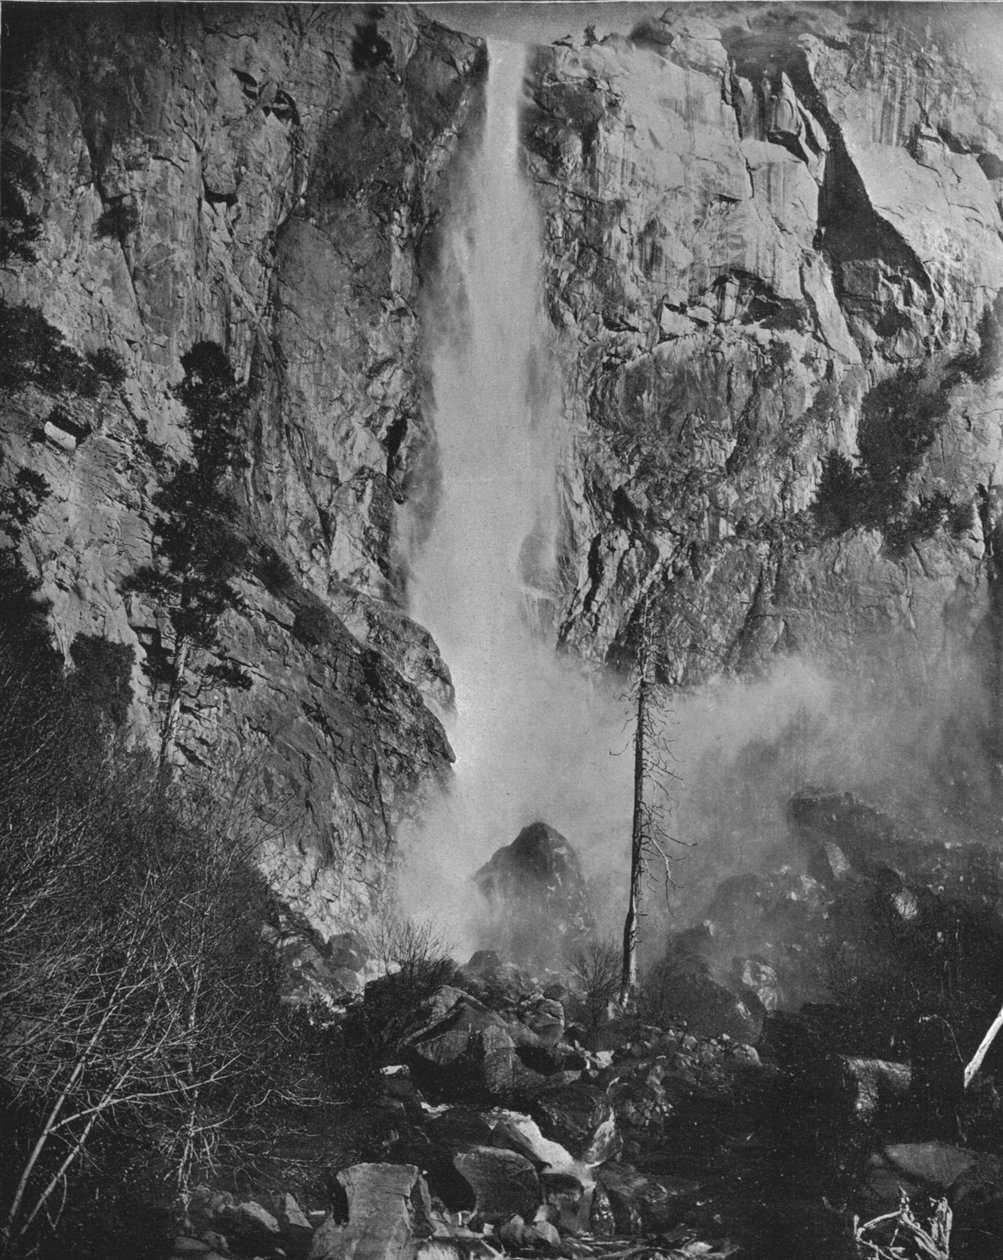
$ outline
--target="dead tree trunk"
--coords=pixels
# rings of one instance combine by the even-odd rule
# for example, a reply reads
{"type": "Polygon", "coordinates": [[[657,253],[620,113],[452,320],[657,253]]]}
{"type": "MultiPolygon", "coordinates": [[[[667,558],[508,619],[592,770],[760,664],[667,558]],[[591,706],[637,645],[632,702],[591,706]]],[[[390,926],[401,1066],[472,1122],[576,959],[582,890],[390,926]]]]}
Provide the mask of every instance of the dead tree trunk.
{"type": "Polygon", "coordinates": [[[646,714],[648,683],[643,673],[639,679],[634,744],[633,797],[631,852],[628,905],[624,926],[622,973],[619,999],[622,1006],[631,1006],[636,998],[638,972],[637,958],[640,906],[644,868],[644,823],[645,813],[644,792],[646,767],[645,746],[646,714]]]}

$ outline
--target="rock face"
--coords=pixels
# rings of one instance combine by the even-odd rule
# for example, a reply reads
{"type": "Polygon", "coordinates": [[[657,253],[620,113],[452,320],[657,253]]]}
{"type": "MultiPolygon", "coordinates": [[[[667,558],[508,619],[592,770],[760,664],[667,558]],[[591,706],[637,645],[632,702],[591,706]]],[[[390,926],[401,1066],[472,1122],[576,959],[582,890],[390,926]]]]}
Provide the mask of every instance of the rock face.
{"type": "Polygon", "coordinates": [[[498,850],[474,875],[474,882],[488,904],[492,919],[483,929],[484,936],[517,962],[540,967],[567,961],[587,936],[591,923],[586,886],[576,853],[565,837],[545,823],[538,821],[524,828],[510,845],[498,850]]]}
{"type": "Polygon", "coordinates": [[[449,676],[428,634],[403,615],[400,575],[392,558],[395,516],[415,450],[427,437],[416,376],[420,273],[449,166],[485,68],[482,46],[406,10],[155,7],[136,20],[124,9],[68,11],[49,24],[13,15],[4,44],[4,77],[18,101],[5,116],[5,155],[24,154],[26,195],[43,222],[34,258],[5,269],[0,287],[6,302],[37,307],[78,352],[109,348],[123,360],[127,377],[94,400],[66,399],[73,429],[50,423],[52,441],[30,437],[53,410],[53,395],[28,387],[4,396],[2,445],[10,471],[23,464],[40,470],[53,490],[31,538],[32,556],[61,646],[84,630],[136,648],[134,725],[154,738],[163,697],[152,693],[143,664],[170,644],[168,624],[141,597],[123,595],[124,581],[150,560],[155,495],[188,447],[185,412],[170,392],[181,376],[180,355],[200,339],[217,341],[252,392],[243,443],[249,466],[236,489],[251,558],[223,627],[224,656],[251,676],[251,690],[205,694],[183,711],[178,749],[190,765],[210,764],[216,783],[235,782],[273,880],[326,936],[366,918],[380,887],[396,822],[448,768],[452,752],[422,693],[450,700],[449,676]]]}
{"type": "Polygon", "coordinates": [[[722,669],[743,669],[795,648],[847,663],[906,631],[912,661],[929,663],[967,637],[985,609],[997,520],[999,317],[1003,267],[1000,208],[1003,115],[977,42],[995,36],[893,9],[686,5],[624,37],[538,50],[524,144],[545,211],[550,315],[562,329],[572,424],[565,559],[572,579],[559,636],[590,658],[616,656],[647,590],[671,677],[692,684],[722,669]]]}

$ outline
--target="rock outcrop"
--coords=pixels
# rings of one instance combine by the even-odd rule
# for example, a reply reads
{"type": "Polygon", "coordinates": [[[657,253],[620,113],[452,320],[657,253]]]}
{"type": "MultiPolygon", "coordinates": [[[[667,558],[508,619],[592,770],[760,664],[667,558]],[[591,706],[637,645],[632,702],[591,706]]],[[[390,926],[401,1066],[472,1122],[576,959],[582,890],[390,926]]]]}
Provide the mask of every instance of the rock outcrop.
{"type": "Polygon", "coordinates": [[[564,836],[540,820],[523,828],[511,844],[500,849],[474,874],[474,882],[487,904],[490,916],[480,930],[486,942],[497,946],[518,963],[541,967],[565,964],[587,939],[592,923],[587,890],[576,852],[564,836]]]}

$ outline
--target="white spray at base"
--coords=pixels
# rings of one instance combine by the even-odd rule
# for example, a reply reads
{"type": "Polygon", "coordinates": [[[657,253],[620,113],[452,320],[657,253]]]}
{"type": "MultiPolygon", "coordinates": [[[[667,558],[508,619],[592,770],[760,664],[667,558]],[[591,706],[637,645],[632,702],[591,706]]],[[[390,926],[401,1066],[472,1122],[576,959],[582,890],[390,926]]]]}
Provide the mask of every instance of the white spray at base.
{"type": "Polygon", "coordinates": [[[437,916],[458,949],[477,944],[476,899],[468,879],[496,848],[511,842],[522,827],[539,818],[565,831],[578,847],[602,847],[622,835],[623,801],[616,792],[586,790],[584,784],[607,783],[610,773],[609,702],[589,685],[572,663],[559,663],[548,635],[555,585],[555,548],[559,525],[557,466],[564,437],[558,373],[549,356],[553,334],[542,308],[541,218],[519,166],[519,120],[525,64],[524,48],[491,42],[484,133],[454,196],[442,248],[439,280],[423,316],[438,457],[439,491],[432,528],[411,564],[411,615],[431,631],[453,676],[456,710],[446,721],[456,757],[454,789],[405,848],[401,894],[405,910],[437,916]]]}

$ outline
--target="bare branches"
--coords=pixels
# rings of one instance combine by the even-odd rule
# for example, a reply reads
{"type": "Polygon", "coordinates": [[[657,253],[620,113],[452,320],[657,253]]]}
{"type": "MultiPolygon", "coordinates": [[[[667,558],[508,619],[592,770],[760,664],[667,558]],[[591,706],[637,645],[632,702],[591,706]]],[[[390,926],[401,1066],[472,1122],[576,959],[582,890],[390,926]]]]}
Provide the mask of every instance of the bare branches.
{"type": "MultiPolygon", "coordinates": [[[[9,1195],[0,1208],[0,1256],[29,1254],[40,1231],[58,1222],[72,1181],[98,1136],[122,1125],[172,1135],[161,1147],[174,1164],[175,1181],[184,1186],[200,1160],[211,1160],[220,1129],[229,1119],[262,1046],[262,1032],[275,1000],[268,954],[259,934],[266,907],[264,885],[248,858],[256,836],[243,822],[236,798],[186,800],[177,789],[165,796],[149,761],[136,753],[98,762],[104,781],[61,763],[63,778],[50,793],[32,791],[34,769],[11,781],[1,773],[9,752],[24,765],[25,729],[7,741],[0,722],[0,893],[0,1099],[17,1115],[17,1137],[9,1152],[9,1195]]],[[[60,749],[49,715],[41,715],[35,735],[40,747],[60,749]]]]}
{"type": "Polygon", "coordinates": [[[855,1217],[853,1222],[854,1240],[859,1254],[866,1260],[949,1260],[952,1212],[946,1198],[939,1199],[933,1206],[929,1221],[924,1224],[917,1217],[905,1192],[901,1190],[899,1206],[895,1211],[880,1215],[864,1223],[855,1217]]]}

